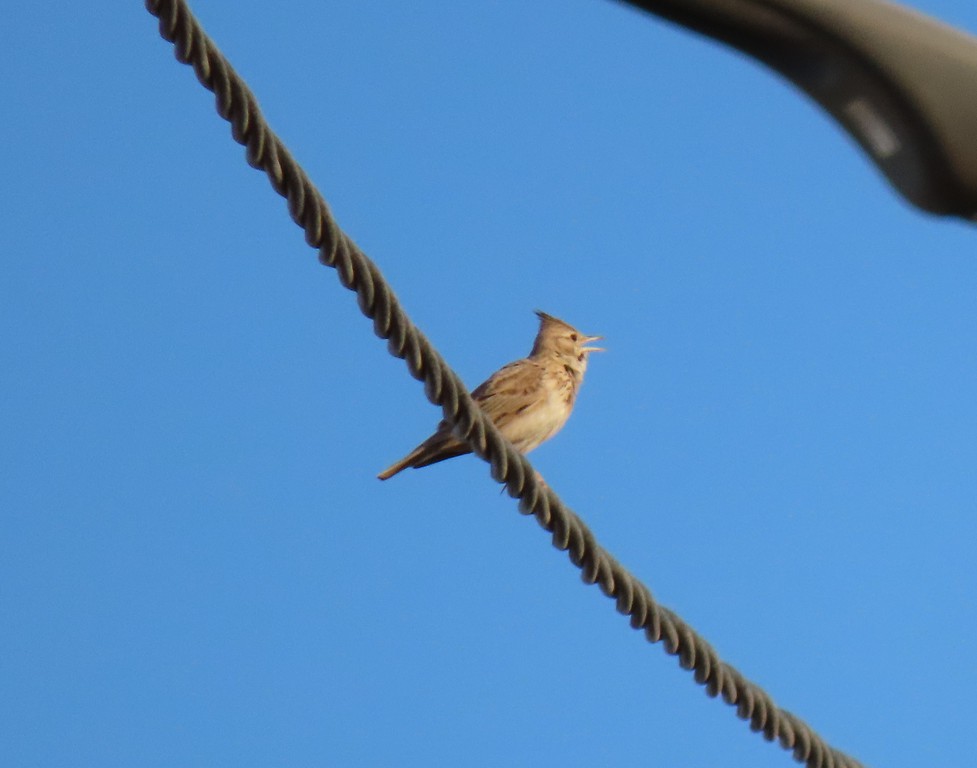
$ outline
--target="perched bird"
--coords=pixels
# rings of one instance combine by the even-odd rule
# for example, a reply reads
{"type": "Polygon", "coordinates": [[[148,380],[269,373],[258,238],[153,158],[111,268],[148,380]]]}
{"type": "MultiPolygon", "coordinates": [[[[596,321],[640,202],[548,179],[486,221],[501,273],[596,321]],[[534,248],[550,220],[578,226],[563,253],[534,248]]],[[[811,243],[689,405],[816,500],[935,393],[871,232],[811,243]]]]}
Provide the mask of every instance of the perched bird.
{"type": "MultiPolygon", "coordinates": [[[[589,353],[603,349],[585,346],[601,336],[585,336],[565,322],[538,310],[539,330],[529,356],[504,366],[472,392],[473,399],[501,432],[521,452],[526,454],[557,433],[569,417],[587,366],[589,353]]],[[[379,480],[386,480],[406,468],[419,468],[472,452],[466,443],[455,435],[450,425],[442,421],[434,434],[403,458],[379,474],[379,480]]]]}

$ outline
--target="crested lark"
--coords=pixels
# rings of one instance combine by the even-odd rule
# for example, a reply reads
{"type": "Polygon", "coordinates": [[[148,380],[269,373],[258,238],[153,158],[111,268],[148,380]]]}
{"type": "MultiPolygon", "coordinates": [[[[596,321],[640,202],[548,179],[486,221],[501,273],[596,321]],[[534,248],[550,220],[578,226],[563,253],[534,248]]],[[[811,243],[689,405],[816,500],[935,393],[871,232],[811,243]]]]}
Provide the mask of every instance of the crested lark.
{"type": "MultiPolygon", "coordinates": [[[[520,452],[527,453],[557,433],[569,417],[586,369],[589,353],[603,350],[585,345],[602,337],[585,336],[563,321],[537,310],[541,322],[530,356],[504,366],[472,392],[473,399],[501,432],[520,452]]],[[[385,480],[408,467],[419,468],[471,452],[470,448],[454,434],[450,426],[443,420],[435,433],[403,458],[379,474],[378,479],[385,480]]]]}

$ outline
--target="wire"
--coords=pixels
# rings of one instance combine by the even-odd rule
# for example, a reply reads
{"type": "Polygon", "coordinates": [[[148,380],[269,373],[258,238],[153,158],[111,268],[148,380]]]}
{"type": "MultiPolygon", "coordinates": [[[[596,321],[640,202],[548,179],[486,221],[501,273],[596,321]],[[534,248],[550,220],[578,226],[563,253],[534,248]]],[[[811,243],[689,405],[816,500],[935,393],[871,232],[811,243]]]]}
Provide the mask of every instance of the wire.
{"type": "Polygon", "coordinates": [[[596,584],[652,643],[662,642],[665,652],[674,655],[711,697],[720,697],[769,742],[774,740],[811,768],[860,768],[861,763],[831,747],[801,719],[775,705],[769,694],[719,658],[714,649],[676,614],[655,601],[649,589],[599,545],[590,529],[560,500],[550,487],[541,483],[526,458],[507,442],[471,399],[462,382],[427,339],[410,321],[377,266],[340,230],[321,194],[264,120],[255,97],[206,34],[183,0],[146,0],[147,9],[159,19],[160,36],[174,44],[176,59],[192,66],[201,84],[215,94],[217,112],[230,123],[233,138],[246,147],[247,162],[266,174],[273,188],[287,200],[291,218],[304,229],[307,243],[318,249],[320,262],[335,269],[342,285],[356,293],[360,310],[373,321],[375,334],[387,340],[390,353],[406,362],[410,374],[424,383],[425,393],[478,456],[490,463],[492,477],[505,485],[510,496],[519,499],[520,512],[534,515],[540,526],[551,533],[553,546],[566,552],[586,583],[596,584]]]}

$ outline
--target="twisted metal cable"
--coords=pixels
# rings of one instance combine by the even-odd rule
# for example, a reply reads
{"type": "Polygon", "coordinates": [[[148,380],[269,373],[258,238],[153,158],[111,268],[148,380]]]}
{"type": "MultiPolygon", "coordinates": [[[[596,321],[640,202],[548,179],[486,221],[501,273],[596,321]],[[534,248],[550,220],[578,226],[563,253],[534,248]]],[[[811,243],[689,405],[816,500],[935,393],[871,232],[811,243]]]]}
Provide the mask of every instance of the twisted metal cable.
{"type": "Polygon", "coordinates": [[[592,532],[548,487],[539,482],[529,462],[500,433],[473,402],[465,386],[421,332],[413,325],[375,264],[339,228],[322,196],[265,121],[251,92],[203,30],[184,0],[145,0],[148,11],[159,18],[160,36],[174,44],[176,59],[192,66],[201,84],[215,94],[217,112],[230,123],[233,138],[245,147],[248,164],[265,172],[274,190],[286,198],[291,218],[304,230],[307,243],[318,250],[320,262],[335,269],[342,285],[355,292],[361,312],[373,321],[375,335],[387,340],[389,353],[404,360],[411,375],[424,383],[425,394],[477,454],[491,465],[491,474],[519,503],[520,512],[533,515],[541,526],[552,534],[552,541],[580,569],[583,582],[598,585],[604,594],[615,600],[617,611],[630,617],[631,627],[642,630],[650,643],[662,642],[666,653],[677,656],[681,667],[688,669],[710,697],[722,697],[755,732],[791,751],[795,759],[812,768],[862,768],[859,762],[830,746],[801,719],[777,706],[766,692],[719,658],[713,648],[677,615],[655,601],[649,589],[597,543],[592,532]]]}

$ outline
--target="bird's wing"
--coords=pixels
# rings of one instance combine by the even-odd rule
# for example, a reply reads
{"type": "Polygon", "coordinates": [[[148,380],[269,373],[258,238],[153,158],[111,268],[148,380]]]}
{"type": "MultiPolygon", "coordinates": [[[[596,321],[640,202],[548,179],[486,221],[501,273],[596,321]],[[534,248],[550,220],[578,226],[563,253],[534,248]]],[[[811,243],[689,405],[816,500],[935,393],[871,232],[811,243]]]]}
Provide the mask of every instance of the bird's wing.
{"type": "MultiPolygon", "coordinates": [[[[495,373],[472,392],[472,398],[501,431],[516,417],[538,402],[543,387],[544,367],[537,362],[527,358],[508,364],[495,373]]],[[[408,467],[419,468],[471,452],[467,444],[454,435],[452,428],[446,421],[442,421],[435,432],[406,456],[379,474],[380,479],[385,480],[408,467]]]]}
{"type": "Polygon", "coordinates": [[[509,364],[500,369],[472,392],[472,397],[491,420],[500,429],[539,400],[543,385],[544,367],[534,360],[527,358],[509,364]]]}

